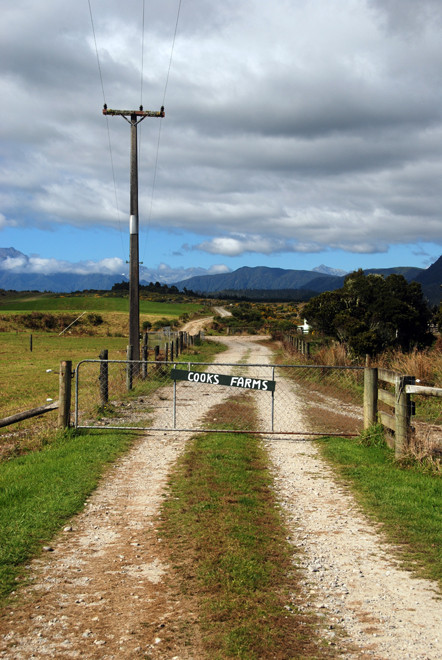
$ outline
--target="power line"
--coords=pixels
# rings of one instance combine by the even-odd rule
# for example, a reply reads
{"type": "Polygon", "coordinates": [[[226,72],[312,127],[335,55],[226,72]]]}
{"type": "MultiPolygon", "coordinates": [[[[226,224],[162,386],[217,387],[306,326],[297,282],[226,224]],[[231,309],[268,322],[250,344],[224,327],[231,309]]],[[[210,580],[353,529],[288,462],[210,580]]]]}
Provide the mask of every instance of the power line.
{"type": "MultiPolygon", "coordinates": [[[[107,115],[106,118],[106,124],[111,167],[114,191],[116,212],[119,232],[122,248],[123,261],[126,252],[124,247],[122,229],[120,217],[121,215],[119,207],[115,172],[109,122],[107,115]]],[[[103,98],[104,105],[106,105],[106,99],[101,65],[97,43],[92,9],[91,0],[88,1],[92,32],[95,48],[97,63],[103,98]]]]}
{"type": "MultiPolygon", "coordinates": [[[[120,218],[121,213],[119,207],[114,162],[108,117],[106,115],[106,123],[108,138],[108,144],[115,198],[115,203],[119,228],[120,237],[122,241],[123,254],[125,253],[120,218]]],[[[150,206],[147,223],[146,242],[149,229],[151,223],[158,168],[159,152],[161,140],[162,122],[160,122],[157,141],[152,185],[150,206]]],[[[163,105],[164,107],[168,87],[174,52],[181,10],[182,0],[179,0],[169,61],[165,84],[163,94],[163,105]]],[[[91,0],[88,0],[89,9],[92,31],[103,98],[104,106],[106,106],[106,98],[102,72],[95,30],[91,0]]],[[[142,23],[141,46],[141,70],[140,89],[141,107],[143,104],[144,78],[144,55],[145,33],[145,0],[142,0],[142,23]]],[[[140,136],[140,152],[141,150],[141,134],[140,136]]]]}
{"type": "Polygon", "coordinates": [[[181,9],[182,0],[179,1],[176,20],[173,40],[170,57],[169,62],[168,70],[166,80],[163,97],[163,101],[162,105],[165,105],[165,100],[170,74],[173,56],[178,27],[181,9]]]}
{"type": "Polygon", "coordinates": [[[143,93],[144,71],[144,48],[145,26],[145,0],[143,0],[142,7],[142,28],[141,51],[141,72],[140,95],[140,104],[143,105],[143,93]]]}
{"type": "Polygon", "coordinates": [[[105,105],[106,100],[104,88],[102,72],[101,67],[98,50],[95,30],[93,17],[91,4],[90,0],[88,0],[89,11],[94,42],[96,54],[98,68],[101,85],[102,92],[103,96],[103,102],[105,105]]]}
{"type": "MultiPolygon", "coordinates": [[[[162,125],[162,120],[159,126],[154,168],[152,187],[151,194],[151,199],[148,217],[146,234],[143,251],[143,255],[145,254],[146,250],[148,234],[150,228],[153,210],[153,203],[154,199],[157,175],[159,156],[159,151],[161,139],[162,125]]],[[[172,43],[171,50],[163,95],[163,100],[162,104],[164,107],[165,103],[166,95],[169,82],[170,74],[178,29],[182,0],[179,0],[178,5],[173,38],[172,43]]]]}

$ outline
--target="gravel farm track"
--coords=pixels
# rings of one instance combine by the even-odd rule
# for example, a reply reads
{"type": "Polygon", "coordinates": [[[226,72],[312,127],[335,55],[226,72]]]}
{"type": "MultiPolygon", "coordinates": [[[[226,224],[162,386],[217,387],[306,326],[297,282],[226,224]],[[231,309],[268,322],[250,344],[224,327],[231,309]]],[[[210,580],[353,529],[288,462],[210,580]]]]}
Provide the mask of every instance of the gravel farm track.
{"type": "MultiPolygon", "coordinates": [[[[19,590],[0,618],[0,658],[19,660],[34,658],[88,658],[104,660],[155,658],[161,660],[204,659],[196,614],[191,603],[174,586],[174,568],[168,565],[156,521],[163,499],[168,473],[190,437],[187,433],[148,432],[141,436],[131,450],[113,465],[80,514],[54,539],[52,547],[29,565],[31,578],[28,585],[19,590]],[[193,623],[184,631],[182,621],[193,623]]],[[[383,542],[379,528],[362,514],[346,487],[336,477],[318,453],[315,442],[299,436],[264,436],[264,443],[270,455],[276,493],[284,512],[296,563],[302,574],[302,590],[295,599],[298,608],[316,611],[324,625],[320,634],[334,646],[336,657],[351,658],[438,660],[442,657],[442,600],[436,584],[413,576],[400,567],[393,548],[383,542]]],[[[218,357],[218,362],[270,364],[271,352],[255,337],[223,337],[229,349],[218,357]]],[[[220,403],[225,394],[217,392],[202,398],[198,413],[202,418],[212,406],[220,403]]],[[[303,404],[291,389],[290,424],[302,419],[303,404]]],[[[155,422],[161,425],[161,408],[158,404],[155,422]]]]}

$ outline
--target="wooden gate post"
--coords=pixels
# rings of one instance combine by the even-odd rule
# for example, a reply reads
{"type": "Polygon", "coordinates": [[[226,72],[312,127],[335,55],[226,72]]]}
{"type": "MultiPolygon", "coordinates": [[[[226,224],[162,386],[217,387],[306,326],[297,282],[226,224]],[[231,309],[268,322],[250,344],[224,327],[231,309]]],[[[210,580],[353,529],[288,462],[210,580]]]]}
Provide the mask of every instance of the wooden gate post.
{"type": "Polygon", "coordinates": [[[71,389],[72,361],[63,361],[60,363],[59,382],[59,397],[58,420],[58,427],[64,429],[70,427],[71,389]]]}
{"type": "Polygon", "coordinates": [[[378,372],[377,368],[364,367],[364,428],[365,430],[377,422],[378,387],[378,372]]]}
{"type": "Polygon", "coordinates": [[[100,372],[99,376],[100,394],[100,402],[103,407],[108,403],[108,349],[103,349],[99,355],[99,359],[103,362],[100,362],[100,372]]]}

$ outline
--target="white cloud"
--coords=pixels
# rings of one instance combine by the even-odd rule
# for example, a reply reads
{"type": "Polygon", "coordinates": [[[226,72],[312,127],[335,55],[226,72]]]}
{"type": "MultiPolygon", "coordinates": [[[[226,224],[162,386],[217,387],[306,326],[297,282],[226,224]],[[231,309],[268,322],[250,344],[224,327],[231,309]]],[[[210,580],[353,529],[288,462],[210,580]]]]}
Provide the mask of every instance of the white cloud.
{"type": "Polygon", "coordinates": [[[223,264],[213,264],[208,270],[208,274],[221,274],[226,273],[231,271],[231,270],[227,265],[223,264]]]}
{"type": "MultiPolygon", "coordinates": [[[[286,252],[315,252],[335,247],[357,253],[384,252],[393,244],[441,241],[442,115],[439,96],[442,52],[442,12],[439,0],[421,0],[418,12],[412,0],[287,0],[210,3],[198,0],[183,4],[167,92],[165,120],[146,119],[140,127],[140,210],[155,228],[192,233],[197,250],[233,257],[247,253],[268,255],[286,252]]],[[[13,224],[23,227],[116,227],[129,213],[129,127],[121,117],[104,118],[101,112],[103,98],[87,6],[45,0],[35,3],[19,0],[3,8],[0,30],[0,96],[14,99],[14,108],[5,102],[0,109],[0,229],[13,224]],[[32,109],[32,121],[25,121],[16,107],[32,109]]],[[[93,3],[95,25],[105,96],[110,107],[137,107],[142,99],[146,108],[158,110],[163,98],[177,9],[175,0],[152,3],[146,15],[144,96],[141,100],[140,20],[139,3],[110,1],[93,3]]],[[[52,267],[50,262],[31,265],[38,273],[52,267]]],[[[92,266],[78,262],[79,270],[92,266]]]]}
{"type": "Polygon", "coordinates": [[[56,273],[69,273],[86,275],[94,273],[107,274],[114,274],[121,273],[128,268],[120,258],[109,258],[98,261],[87,261],[72,263],[67,261],[52,259],[45,259],[35,255],[28,257],[23,255],[16,257],[8,257],[0,261],[0,269],[18,273],[42,274],[46,275],[56,273]]]}

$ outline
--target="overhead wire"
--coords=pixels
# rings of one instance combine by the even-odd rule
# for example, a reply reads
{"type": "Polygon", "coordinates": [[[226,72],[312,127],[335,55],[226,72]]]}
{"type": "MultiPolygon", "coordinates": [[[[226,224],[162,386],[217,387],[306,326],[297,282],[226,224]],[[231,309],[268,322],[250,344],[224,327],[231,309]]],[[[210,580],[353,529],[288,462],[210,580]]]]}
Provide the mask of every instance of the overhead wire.
{"type": "MultiPolygon", "coordinates": [[[[147,223],[147,227],[145,243],[147,243],[147,237],[151,223],[153,211],[153,202],[155,194],[160,148],[162,127],[162,119],[160,119],[154,164],[150,204],[147,223]]],[[[121,240],[122,240],[123,253],[126,253],[123,243],[120,218],[121,214],[119,206],[114,163],[108,116],[106,116],[106,123],[108,139],[108,144],[115,197],[115,203],[121,240]]],[[[166,97],[170,76],[181,10],[182,0],[178,0],[178,5],[173,37],[166,78],[163,94],[162,105],[165,105],[166,97]]],[[[96,36],[91,0],[88,0],[89,11],[98,69],[104,105],[106,105],[106,98],[104,86],[102,70],[96,36]]],[[[142,0],[142,23],[141,46],[141,59],[140,104],[143,107],[144,80],[145,22],[145,0],[142,0]]],[[[141,152],[141,131],[139,131],[139,149],[141,152]]]]}
{"type": "MultiPolygon", "coordinates": [[[[122,245],[123,261],[125,260],[124,257],[127,251],[124,246],[121,222],[121,213],[119,207],[117,188],[113,155],[110,131],[109,120],[106,114],[105,118],[106,120],[106,125],[111,168],[113,182],[117,219],[120,237],[122,245]]],[[[95,48],[98,69],[103,99],[103,104],[107,105],[102,72],[97,42],[91,2],[91,0],[88,0],[89,11],[94,44],[95,48]]]]}
{"type": "Polygon", "coordinates": [[[142,27],[141,50],[141,70],[140,93],[140,105],[143,105],[143,94],[144,72],[144,49],[145,27],[145,0],[143,0],[142,7],[142,27]]]}
{"type": "MultiPolygon", "coordinates": [[[[151,225],[153,210],[153,205],[155,193],[159,158],[159,154],[162,131],[162,119],[160,119],[154,166],[153,178],[152,183],[150,204],[147,223],[143,254],[145,254],[146,250],[148,236],[151,225]]],[[[173,37],[167,72],[162,101],[162,106],[165,106],[166,102],[166,97],[169,81],[173,58],[181,10],[182,0],[178,0],[178,5],[176,18],[173,37]]],[[[143,1],[143,22],[144,20],[144,0],[143,1]]]]}

